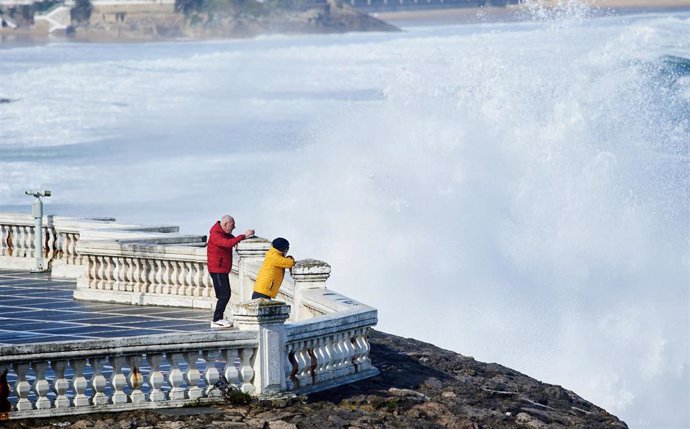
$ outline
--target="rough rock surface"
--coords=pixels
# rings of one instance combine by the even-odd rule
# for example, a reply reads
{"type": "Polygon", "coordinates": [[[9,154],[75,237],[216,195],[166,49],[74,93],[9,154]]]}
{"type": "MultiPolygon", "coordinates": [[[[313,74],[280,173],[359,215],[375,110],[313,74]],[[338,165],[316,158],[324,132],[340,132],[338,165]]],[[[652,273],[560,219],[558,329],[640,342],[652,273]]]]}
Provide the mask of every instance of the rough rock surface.
{"type": "Polygon", "coordinates": [[[370,336],[372,362],[382,371],[380,375],[371,379],[312,395],[284,400],[254,402],[249,405],[231,405],[87,415],[48,419],[3,422],[4,427],[11,429],[26,428],[52,429],[58,427],[74,429],[147,429],[152,428],[175,429],[212,429],[259,428],[263,429],[330,428],[452,428],[459,429],[504,428],[628,428],[619,419],[562,387],[542,383],[518,372],[494,363],[487,364],[422,342],[373,331],[370,336]]]}

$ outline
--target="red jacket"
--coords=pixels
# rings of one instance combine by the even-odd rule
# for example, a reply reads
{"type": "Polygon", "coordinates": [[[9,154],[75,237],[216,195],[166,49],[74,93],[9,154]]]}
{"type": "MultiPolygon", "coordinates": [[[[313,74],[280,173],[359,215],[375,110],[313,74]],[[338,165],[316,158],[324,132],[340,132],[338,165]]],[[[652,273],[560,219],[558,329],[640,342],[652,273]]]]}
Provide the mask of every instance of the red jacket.
{"type": "Polygon", "coordinates": [[[209,273],[229,273],[232,268],[232,248],[247,237],[243,233],[236,238],[231,234],[225,233],[222,228],[219,221],[214,224],[210,231],[207,246],[207,261],[209,273]]]}

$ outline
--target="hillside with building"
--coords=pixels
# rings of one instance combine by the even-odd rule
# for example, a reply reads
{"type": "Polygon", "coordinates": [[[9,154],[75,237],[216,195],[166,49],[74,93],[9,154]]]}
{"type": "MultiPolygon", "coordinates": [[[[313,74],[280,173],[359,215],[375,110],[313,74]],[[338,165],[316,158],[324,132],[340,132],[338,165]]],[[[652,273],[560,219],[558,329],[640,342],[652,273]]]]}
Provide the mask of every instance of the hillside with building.
{"type": "Polygon", "coordinates": [[[33,0],[0,0],[0,20],[3,33],[26,33],[34,35],[68,35],[93,39],[106,38],[129,39],[184,38],[226,38],[251,37],[261,34],[284,33],[324,33],[354,31],[392,31],[396,28],[348,5],[334,0],[261,1],[251,0],[59,0],[37,1],[33,0]]]}

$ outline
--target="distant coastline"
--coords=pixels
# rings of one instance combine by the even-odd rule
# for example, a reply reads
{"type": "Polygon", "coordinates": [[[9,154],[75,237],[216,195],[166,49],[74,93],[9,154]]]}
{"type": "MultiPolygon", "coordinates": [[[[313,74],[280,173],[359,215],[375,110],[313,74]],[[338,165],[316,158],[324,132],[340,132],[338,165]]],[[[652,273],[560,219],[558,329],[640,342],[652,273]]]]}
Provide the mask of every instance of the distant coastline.
{"type": "MultiPolygon", "coordinates": [[[[333,8],[333,16],[337,16],[334,22],[321,22],[321,29],[314,26],[311,17],[287,17],[287,21],[292,25],[277,31],[266,31],[254,21],[247,23],[240,22],[244,34],[224,29],[214,31],[194,31],[192,35],[187,32],[178,31],[174,34],[163,35],[149,32],[152,23],[126,28],[104,28],[98,25],[79,28],[70,35],[42,33],[31,28],[0,28],[0,44],[38,44],[58,40],[71,40],[79,42],[110,43],[136,43],[156,41],[246,38],[268,33],[322,33],[352,31],[390,31],[398,27],[422,25],[443,25],[514,21],[529,19],[530,11],[537,7],[555,8],[567,3],[562,0],[536,0],[531,3],[511,4],[504,6],[492,6],[490,2],[485,6],[449,7],[384,11],[365,13],[341,13],[339,8],[333,8]]],[[[690,0],[580,0],[581,4],[589,6],[603,15],[649,12],[660,12],[672,10],[690,10],[690,0]]],[[[278,21],[274,21],[269,27],[281,27],[278,21]]],[[[182,23],[173,23],[172,28],[180,28],[182,23]]],[[[166,19],[168,25],[171,20],[166,19]]]]}
{"type": "MultiPolygon", "coordinates": [[[[530,6],[525,3],[503,7],[490,6],[482,7],[443,8],[429,9],[388,11],[372,13],[371,15],[388,23],[401,26],[408,25],[421,25],[513,21],[518,20],[521,13],[528,13],[530,6]]],[[[604,14],[616,13],[663,12],[661,11],[690,9],[690,0],[581,0],[582,4],[598,9],[604,14]]],[[[558,6],[563,0],[542,0],[541,4],[548,9],[558,6]]]]}

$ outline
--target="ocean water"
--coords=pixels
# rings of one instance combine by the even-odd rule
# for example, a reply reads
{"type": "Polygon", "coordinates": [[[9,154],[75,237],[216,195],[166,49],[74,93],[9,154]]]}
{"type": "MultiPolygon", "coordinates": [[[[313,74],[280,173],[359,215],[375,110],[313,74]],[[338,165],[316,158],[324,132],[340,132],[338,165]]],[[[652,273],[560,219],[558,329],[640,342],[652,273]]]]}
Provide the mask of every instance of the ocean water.
{"type": "Polygon", "coordinates": [[[380,330],[424,340],[484,361],[498,362],[549,383],[562,385],[624,419],[632,428],[690,428],[690,11],[591,17],[593,11],[573,1],[554,13],[535,6],[518,21],[404,28],[403,32],[319,36],[265,37],[253,40],[124,44],[0,44],[0,97],[13,100],[0,105],[0,211],[30,211],[29,188],[52,189],[46,212],[73,216],[113,216],[123,222],[181,225],[181,232],[203,234],[224,213],[235,215],[239,231],[254,227],[262,237],[286,236],[296,257],[324,259],[334,267],[329,287],[379,308],[380,330]]]}

